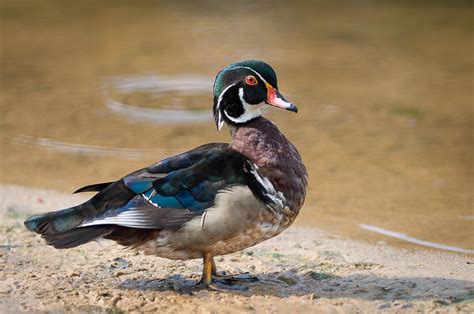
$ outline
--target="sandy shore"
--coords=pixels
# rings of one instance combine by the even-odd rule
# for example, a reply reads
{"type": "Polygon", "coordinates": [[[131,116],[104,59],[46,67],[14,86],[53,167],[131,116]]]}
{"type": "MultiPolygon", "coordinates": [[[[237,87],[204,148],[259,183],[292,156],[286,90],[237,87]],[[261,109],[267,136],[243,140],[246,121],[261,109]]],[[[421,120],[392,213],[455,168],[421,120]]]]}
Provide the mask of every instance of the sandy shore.
{"type": "Polygon", "coordinates": [[[70,250],[58,250],[45,246],[41,238],[25,230],[22,223],[26,215],[68,206],[84,200],[85,195],[73,195],[11,185],[0,185],[0,313],[24,311],[129,312],[192,312],[203,313],[226,312],[348,312],[474,312],[474,258],[470,256],[432,251],[413,251],[353,241],[316,230],[294,226],[280,236],[239,253],[217,258],[218,269],[227,273],[250,272],[259,278],[260,282],[247,284],[249,289],[244,292],[189,291],[188,287],[201,275],[201,261],[172,261],[128,251],[109,241],[98,241],[70,250]]]}

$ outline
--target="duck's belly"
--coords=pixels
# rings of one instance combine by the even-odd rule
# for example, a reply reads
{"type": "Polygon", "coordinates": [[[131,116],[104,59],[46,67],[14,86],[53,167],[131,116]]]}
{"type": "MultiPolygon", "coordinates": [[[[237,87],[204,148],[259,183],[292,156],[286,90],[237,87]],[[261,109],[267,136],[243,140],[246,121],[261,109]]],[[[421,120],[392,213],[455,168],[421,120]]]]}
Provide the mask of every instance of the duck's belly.
{"type": "Polygon", "coordinates": [[[202,257],[203,252],[209,252],[214,256],[232,253],[254,245],[272,237],[283,231],[282,222],[282,215],[275,215],[268,210],[263,203],[258,200],[247,187],[237,186],[226,192],[218,195],[214,206],[206,211],[203,216],[197,217],[187,223],[180,229],[175,231],[169,230],[164,230],[160,232],[157,238],[146,242],[137,248],[147,253],[171,259],[190,259],[202,257]]]}

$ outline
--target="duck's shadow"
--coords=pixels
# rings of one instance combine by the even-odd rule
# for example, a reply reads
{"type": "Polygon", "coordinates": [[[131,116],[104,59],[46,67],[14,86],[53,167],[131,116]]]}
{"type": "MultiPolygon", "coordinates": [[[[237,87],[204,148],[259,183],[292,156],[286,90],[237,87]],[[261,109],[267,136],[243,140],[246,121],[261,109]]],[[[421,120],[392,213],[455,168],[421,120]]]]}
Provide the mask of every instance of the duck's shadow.
{"type": "Polygon", "coordinates": [[[118,288],[127,290],[158,291],[175,291],[179,293],[186,293],[187,291],[198,290],[194,288],[197,281],[190,278],[186,278],[181,275],[172,275],[168,277],[161,279],[127,279],[122,282],[118,288]]]}
{"type": "MultiPolygon", "coordinates": [[[[407,301],[428,300],[434,299],[443,302],[455,303],[474,299],[474,281],[429,277],[411,277],[389,278],[382,277],[372,274],[354,274],[346,276],[335,276],[329,273],[317,272],[308,272],[304,274],[298,273],[295,269],[282,273],[276,272],[272,273],[258,274],[259,281],[255,283],[244,283],[240,285],[249,288],[245,291],[238,291],[229,290],[228,293],[237,293],[244,296],[257,295],[271,295],[280,297],[297,296],[307,296],[311,298],[357,298],[365,300],[381,300],[388,301],[403,300],[407,301]]],[[[178,275],[174,275],[161,279],[127,279],[120,284],[121,289],[130,290],[153,291],[174,291],[178,293],[189,294],[199,293],[201,290],[195,287],[196,280],[178,275]]]]}

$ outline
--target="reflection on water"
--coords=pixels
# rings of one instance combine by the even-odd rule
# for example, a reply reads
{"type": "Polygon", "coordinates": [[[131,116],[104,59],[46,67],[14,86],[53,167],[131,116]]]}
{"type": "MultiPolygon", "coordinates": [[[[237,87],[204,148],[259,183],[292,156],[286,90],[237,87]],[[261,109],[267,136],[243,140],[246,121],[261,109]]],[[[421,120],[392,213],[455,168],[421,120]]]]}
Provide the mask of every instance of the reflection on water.
{"type": "Polygon", "coordinates": [[[474,250],[465,249],[447,245],[418,239],[399,232],[392,231],[375,226],[371,225],[363,224],[358,225],[363,229],[371,231],[380,234],[412,243],[428,247],[435,248],[448,251],[470,254],[474,254],[474,250]]]}
{"type": "Polygon", "coordinates": [[[130,93],[139,91],[143,91],[159,95],[164,92],[173,91],[194,95],[200,93],[209,94],[212,90],[213,80],[205,76],[189,75],[168,76],[152,74],[146,74],[148,75],[120,76],[108,77],[105,81],[105,88],[111,87],[123,93],[130,93]]]}
{"type": "Polygon", "coordinates": [[[166,154],[168,155],[181,153],[180,151],[169,149],[143,149],[111,147],[95,146],[91,145],[66,143],[45,138],[35,138],[27,136],[18,136],[12,138],[11,141],[16,144],[35,146],[62,153],[85,155],[97,157],[106,157],[139,159],[148,158],[152,158],[157,156],[166,154]]]}
{"type": "Polygon", "coordinates": [[[207,122],[211,121],[211,115],[208,110],[204,111],[197,111],[181,109],[161,109],[143,108],[127,105],[111,99],[106,99],[106,106],[114,113],[123,116],[123,117],[141,122],[148,122],[160,124],[179,123],[207,122]]]}
{"type": "MultiPolygon", "coordinates": [[[[309,187],[306,202],[296,222],[325,229],[338,234],[374,241],[385,239],[383,235],[358,227],[363,223],[428,241],[472,250],[474,241],[473,214],[474,166],[472,91],[473,53],[472,5],[467,1],[240,1],[233,3],[212,0],[190,1],[42,1],[2,1],[0,17],[2,25],[0,99],[0,181],[69,191],[91,183],[112,180],[173,154],[210,142],[229,141],[226,131],[218,136],[211,118],[213,78],[222,67],[238,60],[253,58],[265,60],[276,69],[280,90],[301,110],[297,115],[272,109],[268,114],[300,151],[309,173],[309,187]]],[[[406,237],[389,238],[388,243],[407,246],[406,237]]]]}
{"type": "Polygon", "coordinates": [[[201,94],[208,95],[212,92],[212,86],[213,82],[209,78],[200,76],[177,76],[177,77],[153,75],[142,75],[126,77],[122,76],[118,77],[112,77],[107,79],[104,87],[104,96],[107,108],[113,112],[126,118],[142,122],[148,122],[162,124],[178,123],[211,122],[211,114],[208,109],[204,110],[195,110],[183,108],[179,108],[179,103],[186,103],[181,100],[187,96],[195,98],[201,94]],[[136,93],[146,93],[152,96],[163,108],[146,108],[126,104],[118,100],[114,100],[110,95],[112,89],[116,96],[122,99],[127,99],[127,96],[136,93]],[[170,93],[174,93],[170,99],[170,93]]]}

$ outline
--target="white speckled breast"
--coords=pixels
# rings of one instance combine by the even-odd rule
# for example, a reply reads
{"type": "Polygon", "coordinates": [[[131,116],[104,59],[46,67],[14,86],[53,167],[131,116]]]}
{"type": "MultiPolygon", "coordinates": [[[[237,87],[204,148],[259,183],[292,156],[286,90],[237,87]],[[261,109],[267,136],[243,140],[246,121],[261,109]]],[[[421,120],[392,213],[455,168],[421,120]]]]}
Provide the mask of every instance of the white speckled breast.
{"type": "MultiPolygon", "coordinates": [[[[236,186],[217,195],[215,205],[207,210],[203,215],[195,218],[187,223],[180,229],[175,231],[169,230],[161,231],[158,237],[145,243],[136,249],[143,250],[146,254],[150,254],[171,259],[190,259],[202,257],[202,252],[209,252],[213,255],[222,255],[232,253],[257,244],[278,234],[285,229],[281,225],[284,214],[272,214],[262,202],[256,199],[248,187],[242,186],[236,186]]],[[[285,227],[290,224],[284,223],[285,227]]]]}

